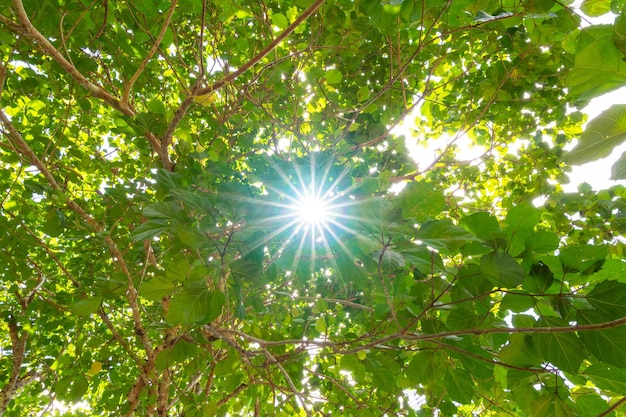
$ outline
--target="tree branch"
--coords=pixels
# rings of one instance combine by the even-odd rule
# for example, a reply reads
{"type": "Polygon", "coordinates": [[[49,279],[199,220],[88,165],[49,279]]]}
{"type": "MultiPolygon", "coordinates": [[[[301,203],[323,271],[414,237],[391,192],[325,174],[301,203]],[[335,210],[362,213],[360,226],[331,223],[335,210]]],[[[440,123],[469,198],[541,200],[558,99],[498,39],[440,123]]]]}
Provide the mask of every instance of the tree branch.
{"type": "MultiPolygon", "coordinates": [[[[20,155],[35,165],[48,182],[53,189],[60,192],[64,195],[66,205],[75,212],[95,231],[99,233],[105,231],[102,225],[100,224],[78,204],[65,194],[63,189],[45,165],[32,150],[11,122],[2,109],[0,109],[0,122],[4,125],[8,132],[9,140],[20,155]]],[[[141,321],[141,312],[139,307],[137,291],[136,291],[129,268],[124,259],[123,254],[115,242],[108,233],[104,233],[104,240],[112,255],[123,273],[127,277],[128,283],[126,294],[133,316],[135,331],[145,348],[148,358],[152,358],[152,346],[141,321]]]]}
{"type": "Polygon", "coordinates": [[[20,386],[20,380],[19,376],[22,364],[24,359],[28,337],[28,332],[24,330],[20,336],[17,324],[12,318],[8,320],[9,333],[11,341],[11,345],[13,361],[12,368],[9,380],[0,392],[0,416],[3,414],[16,392],[20,386]]]}
{"type": "Polygon", "coordinates": [[[192,89],[191,94],[184,100],[176,111],[163,136],[161,142],[162,149],[166,151],[170,144],[174,132],[186,114],[195,97],[214,93],[221,88],[235,80],[239,76],[247,71],[260,61],[283,41],[302,23],[319,9],[325,0],[317,0],[308,8],[290,25],[268,45],[256,55],[235,71],[227,75],[214,83],[210,87],[192,89]]]}
{"type": "Polygon", "coordinates": [[[160,30],[150,50],[135,72],[132,76],[125,88],[122,97],[122,102],[128,105],[128,103],[130,92],[134,84],[144,70],[150,60],[158,49],[173,16],[178,0],[172,0],[172,4],[160,30]]]}
{"type": "Polygon", "coordinates": [[[133,110],[127,105],[106,91],[101,87],[91,82],[81,73],[32,25],[21,0],[12,0],[13,10],[21,26],[13,28],[19,33],[32,41],[38,46],[41,51],[50,56],[77,82],[94,96],[101,99],[115,109],[128,116],[134,116],[133,110]]]}

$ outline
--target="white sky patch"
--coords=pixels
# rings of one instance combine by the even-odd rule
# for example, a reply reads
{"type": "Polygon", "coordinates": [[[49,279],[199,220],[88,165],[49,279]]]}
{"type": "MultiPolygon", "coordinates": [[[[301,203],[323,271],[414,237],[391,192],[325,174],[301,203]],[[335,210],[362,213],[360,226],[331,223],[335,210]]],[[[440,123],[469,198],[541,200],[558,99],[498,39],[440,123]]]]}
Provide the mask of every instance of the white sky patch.
{"type": "MultiPolygon", "coordinates": [[[[572,166],[572,172],[568,173],[570,180],[570,184],[564,184],[563,188],[565,192],[573,192],[577,191],[578,185],[585,182],[591,185],[594,190],[602,190],[618,184],[626,185],[626,181],[623,180],[617,181],[610,180],[612,166],[626,150],[626,142],[615,148],[610,156],[599,160],[578,166],[572,166]]],[[[610,107],[615,104],[626,104],[626,86],[591,100],[589,105],[582,110],[588,115],[588,122],[610,107]]]]}
{"type": "MultiPolygon", "coordinates": [[[[483,146],[472,146],[469,138],[464,135],[455,140],[455,136],[443,135],[437,138],[424,138],[417,136],[411,123],[400,123],[391,133],[398,135],[404,135],[406,139],[406,145],[412,158],[416,163],[418,171],[425,169],[431,165],[452,140],[458,149],[456,158],[460,161],[470,161],[483,155],[488,149],[483,146]]],[[[612,166],[626,150],[626,143],[616,147],[610,156],[596,161],[579,166],[572,166],[572,172],[568,173],[570,184],[561,184],[565,192],[576,192],[579,185],[586,182],[595,190],[602,190],[618,184],[626,185],[626,181],[622,180],[618,181],[610,180],[612,166]]],[[[581,111],[588,115],[589,122],[614,104],[626,104],[626,86],[591,100],[589,104],[581,111]]],[[[523,137],[513,143],[507,144],[510,153],[517,153],[520,146],[526,142],[523,137]]],[[[416,114],[412,114],[404,120],[413,120],[416,114]]],[[[572,149],[575,145],[575,141],[567,148],[572,149]]],[[[402,188],[398,187],[394,192],[399,192],[402,188]]]]}

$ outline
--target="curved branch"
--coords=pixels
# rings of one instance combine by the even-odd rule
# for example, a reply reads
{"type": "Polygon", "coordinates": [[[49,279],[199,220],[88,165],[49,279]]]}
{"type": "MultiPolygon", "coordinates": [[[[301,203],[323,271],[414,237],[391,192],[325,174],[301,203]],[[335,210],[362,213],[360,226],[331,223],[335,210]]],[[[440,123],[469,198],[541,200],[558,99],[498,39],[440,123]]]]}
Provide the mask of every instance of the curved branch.
{"type": "Polygon", "coordinates": [[[127,105],[106,91],[101,87],[91,82],[80,72],[32,25],[21,0],[13,0],[12,3],[15,14],[21,26],[13,26],[14,30],[34,42],[42,52],[50,56],[80,85],[89,91],[93,96],[103,100],[112,107],[124,114],[128,116],[134,116],[134,111],[127,105]]]}
{"type": "MultiPolygon", "coordinates": [[[[65,197],[65,202],[68,207],[76,213],[95,231],[99,233],[105,231],[104,227],[99,223],[77,203],[64,193],[64,191],[47,167],[32,150],[19,132],[13,125],[2,109],[0,109],[0,124],[4,125],[8,132],[8,136],[9,140],[20,155],[36,166],[54,190],[62,193],[65,197]]],[[[123,274],[127,277],[128,283],[126,294],[132,312],[135,330],[146,350],[148,358],[152,358],[152,345],[144,329],[141,319],[141,313],[138,300],[138,295],[134,285],[131,273],[124,259],[124,255],[109,234],[105,232],[104,240],[112,255],[123,274]]]]}
{"type": "Polygon", "coordinates": [[[239,76],[247,71],[260,61],[283,41],[302,23],[319,9],[325,0],[316,0],[313,4],[306,9],[301,15],[270,43],[256,55],[235,71],[227,75],[210,86],[203,88],[192,89],[191,94],[184,100],[176,111],[165,132],[162,138],[161,145],[162,149],[166,151],[170,144],[174,132],[186,114],[195,97],[213,93],[233,81],[239,76]]]}
{"type": "Polygon", "coordinates": [[[175,10],[178,0],[172,0],[172,4],[160,30],[150,50],[135,72],[132,76],[125,88],[122,97],[122,102],[128,105],[128,101],[131,89],[157,50],[168,28],[175,10]]]}

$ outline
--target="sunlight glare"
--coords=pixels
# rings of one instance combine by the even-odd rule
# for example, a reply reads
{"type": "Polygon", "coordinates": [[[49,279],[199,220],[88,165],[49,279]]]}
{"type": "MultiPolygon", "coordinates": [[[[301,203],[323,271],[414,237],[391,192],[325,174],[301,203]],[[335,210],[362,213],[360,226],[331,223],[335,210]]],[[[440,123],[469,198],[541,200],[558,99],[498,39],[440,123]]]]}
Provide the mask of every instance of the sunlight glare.
{"type": "Polygon", "coordinates": [[[306,193],[296,202],[295,207],[299,223],[308,228],[315,227],[322,227],[330,221],[332,217],[332,212],[325,200],[311,193],[306,193]]]}

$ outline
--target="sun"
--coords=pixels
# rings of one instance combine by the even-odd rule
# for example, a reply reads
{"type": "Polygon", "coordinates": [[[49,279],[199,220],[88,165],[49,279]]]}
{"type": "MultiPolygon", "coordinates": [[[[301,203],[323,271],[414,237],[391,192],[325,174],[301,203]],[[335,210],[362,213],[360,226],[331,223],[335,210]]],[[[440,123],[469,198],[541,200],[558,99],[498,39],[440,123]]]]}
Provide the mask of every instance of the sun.
{"type": "Polygon", "coordinates": [[[323,197],[310,192],[304,192],[298,197],[293,205],[293,209],[298,223],[303,227],[307,229],[311,229],[314,228],[320,230],[327,228],[329,223],[332,222],[334,215],[332,207],[329,201],[323,197]]]}
{"type": "Polygon", "coordinates": [[[354,259],[356,255],[352,251],[347,241],[360,234],[358,226],[361,218],[354,206],[361,201],[356,192],[361,182],[351,182],[349,165],[342,166],[334,163],[334,154],[313,152],[301,158],[285,159],[267,157],[266,171],[259,178],[259,186],[263,193],[263,199],[250,200],[257,225],[263,232],[258,240],[249,245],[254,248],[263,247],[268,266],[282,257],[283,261],[290,258],[292,263],[290,271],[303,270],[299,263],[304,262],[312,273],[319,270],[320,265],[330,265],[336,271],[340,270],[335,261],[342,251],[348,259],[354,259]],[[258,212],[253,206],[258,204],[258,212]]]}

